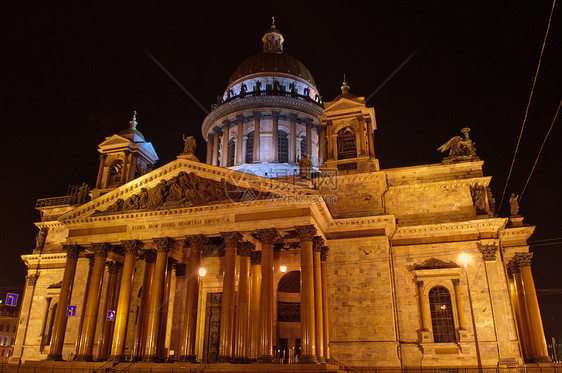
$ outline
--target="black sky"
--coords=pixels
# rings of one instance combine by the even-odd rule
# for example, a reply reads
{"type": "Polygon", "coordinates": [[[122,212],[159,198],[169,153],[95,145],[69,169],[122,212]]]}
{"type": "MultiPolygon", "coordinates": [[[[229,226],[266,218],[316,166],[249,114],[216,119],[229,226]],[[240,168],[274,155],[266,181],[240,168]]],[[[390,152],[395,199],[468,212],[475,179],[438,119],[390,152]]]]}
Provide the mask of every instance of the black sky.
{"type": "MultiPolygon", "coordinates": [[[[345,72],[353,93],[368,97],[410,54],[416,55],[367,103],[375,107],[379,129],[375,133],[375,151],[383,168],[441,162],[441,156],[435,149],[468,125],[480,157],[485,160],[485,174],[493,177],[491,186],[499,203],[527,103],[552,3],[547,1],[445,2],[339,2],[333,5],[317,2],[202,2],[183,1],[122,5],[80,2],[71,7],[59,7],[48,2],[3,10],[5,32],[0,60],[4,66],[2,77],[3,176],[2,189],[0,289],[21,290],[26,270],[18,256],[32,252],[37,229],[32,225],[40,216],[34,209],[35,199],[64,195],[69,184],[95,183],[98,166],[97,144],[127,126],[133,110],[138,110],[138,129],[152,142],[160,158],[159,167],[172,160],[183,149],[182,134],[197,136],[199,159],[205,159],[200,125],[206,114],[147,57],[147,50],[207,109],[214,103],[238,64],[261,49],[261,38],[274,14],[285,39],[285,51],[300,59],[312,73],[326,102],[337,95],[345,72]]],[[[507,192],[520,193],[562,94],[562,9],[557,8],[554,15],[519,154],[507,192]]],[[[562,132],[559,117],[520,205],[526,223],[537,226],[533,240],[561,237],[562,186],[560,151],[562,132]]],[[[533,247],[536,288],[562,288],[562,278],[559,274],[562,244],[533,247]]],[[[539,296],[547,337],[562,334],[562,320],[556,319],[562,300],[562,295],[539,296]]],[[[505,201],[500,215],[508,215],[505,201]]]]}

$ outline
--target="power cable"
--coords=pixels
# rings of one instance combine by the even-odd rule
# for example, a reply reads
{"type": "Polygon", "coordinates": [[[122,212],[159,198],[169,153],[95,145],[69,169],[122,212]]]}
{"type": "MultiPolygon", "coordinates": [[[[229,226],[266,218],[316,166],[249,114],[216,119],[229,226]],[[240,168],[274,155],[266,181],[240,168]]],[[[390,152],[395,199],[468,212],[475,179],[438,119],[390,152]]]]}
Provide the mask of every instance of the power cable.
{"type": "Polygon", "coordinates": [[[559,104],[556,112],[549,129],[542,143],[539,151],[532,168],[530,173],[527,179],[524,187],[522,191],[519,200],[520,202],[525,192],[526,188],[538,162],[540,156],[544,146],[556,120],[561,106],[562,104],[562,99],[559,104]]]}
{"type": "Polygon", "coordinates": [[[546,31],[541,50],[537,67],[534,78],[533,83],[526,108],[524,117],[519,136],[509,171],[503,191],[499,206],[498,207],[498,211],[500,210],[505,196],[506,191],[512,172],[518,151],[527,118],[529,109],[533,96],[536,83],[542,60],[542,57],[544,50],[550,27],[553,12],[555,6],[556,0],[553,0],[553,2],[546,31]]]}

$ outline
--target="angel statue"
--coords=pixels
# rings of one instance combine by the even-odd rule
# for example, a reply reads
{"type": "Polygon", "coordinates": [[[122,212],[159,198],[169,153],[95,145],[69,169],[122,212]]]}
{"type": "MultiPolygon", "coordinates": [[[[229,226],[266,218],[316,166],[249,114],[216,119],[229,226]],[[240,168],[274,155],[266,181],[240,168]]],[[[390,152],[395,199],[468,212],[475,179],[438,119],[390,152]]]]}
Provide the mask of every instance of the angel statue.
{"type": "Polygon", "coordinates": [[[302,158],[297,157],[297,162],[299,166],[299,173],[301,177],[306,179],[310,179],[311,175],[311,170],[313,166],[312,162],[306,152],[304,152],[303,151],[302,158]]]}
{"type": "Polygon", "coordinates": [[[186,137],[184,133],[183,135],[184,147],[182,155],[183,154],[194,154],[196,149],[196,142],[194,136],[188,136],[186,137]]]}
{"type": "Polygon", "coordinates": [[[477,158],[475,144],[469,137],[470,128],[463,128],[461,131],[465,136],[464,140],[461,136],[456,136],[451,139],[447,142],[439,147],[437,150],[443,153],[449,149],[449,157],[459,159],[466,159],[477,158]]]}

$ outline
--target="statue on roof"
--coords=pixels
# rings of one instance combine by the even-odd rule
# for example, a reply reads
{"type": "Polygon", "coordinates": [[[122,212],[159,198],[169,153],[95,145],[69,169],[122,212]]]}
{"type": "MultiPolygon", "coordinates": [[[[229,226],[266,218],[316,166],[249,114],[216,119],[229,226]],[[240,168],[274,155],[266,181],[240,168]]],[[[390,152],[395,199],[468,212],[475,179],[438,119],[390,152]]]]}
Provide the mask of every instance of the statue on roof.
{"type": "Polygon", "coordinates": [[[470,128],[463,128],[461,131],[465,136],[464,140],[461,136],[456,136],[451,139],[447,142],[440,146],[437,150],[444,154],[448,149],[449,153],[448,160],[466,160],[476,158],[478,158],[476,152],[475,143],[470,139],[469,135],[470,128]]]}
{"type": "Polygon", "coordinates": [[[510,208],[510,213],[511,217],[519,217],[519,196],[512,193],[509,200],[510,208]]]}
{"type": "Polygon", "coordinates": [[[195,136],[188,136],[186,137],[184,133],[183,137],[184,145],[183,153],[181,154],[186,154],[191,155],[195,153],[196,147],[196,141],[194,137],[195,136]]]}
{"type": "Polygon", "coordinates": [[[311,177],[311,172],[313,165],[311,160],[306,152],[303,152],[302,157],[302,158],[297,157],[297,161],[299,166],[299,176],[305,179],[310,179],[311,177]]]}

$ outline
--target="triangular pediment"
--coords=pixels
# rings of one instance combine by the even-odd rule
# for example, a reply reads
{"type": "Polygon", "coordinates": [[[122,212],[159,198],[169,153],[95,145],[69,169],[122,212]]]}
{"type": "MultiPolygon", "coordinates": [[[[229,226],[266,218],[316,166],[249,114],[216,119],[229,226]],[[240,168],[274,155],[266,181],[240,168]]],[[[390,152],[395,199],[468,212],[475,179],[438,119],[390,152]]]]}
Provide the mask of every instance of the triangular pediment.
{"type": "Polygon", "coordinates": [[[109,137],[108,137],[101,143],[97,146],[101,149],[111,149],[124,147],[128,147],[131,142],[130,140],[121,136],[117,134],[115,134],[109,137]]]}
{"type": "Polygon", "coordinates": [[[284,182],[223,168],[205,164],[182,158],[178,159],[115,189],[59,217],[61,221],[91,217],[159,210],[171,210],[180,208],[244,202],[250,204],[268,198],[273,198],[280,195],[304,195],[318,192],[307,189],[300,189],[284,182]]]}
{"type": "Polygon", "coordinates": [[[332,112],[349,111],[361,111],[366,108],[365,104],[364,99],[360,100],[359,98],[352,99],[344,98],[332,102],[326,103],[326,107],[323,112],[325,116],[326,115],[332,112]]]}
{"type": "Polygon", "coordinates": [[[432,257],[420,264],[416,264],[413,266],[413,270],[427,270],[436,269],[455,268],[459,268],[461,267],[457,264],[451,261],[446,261],[432,257]]]}

